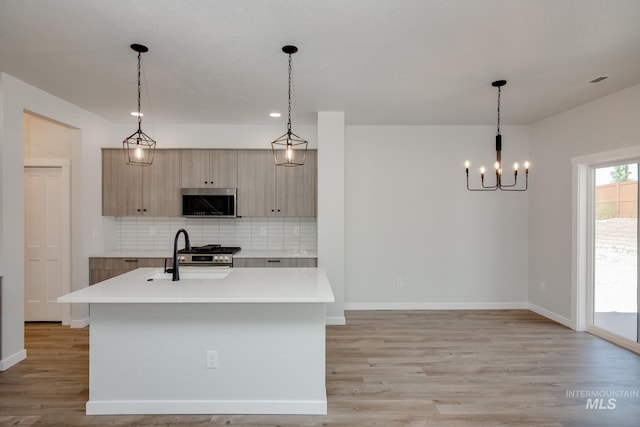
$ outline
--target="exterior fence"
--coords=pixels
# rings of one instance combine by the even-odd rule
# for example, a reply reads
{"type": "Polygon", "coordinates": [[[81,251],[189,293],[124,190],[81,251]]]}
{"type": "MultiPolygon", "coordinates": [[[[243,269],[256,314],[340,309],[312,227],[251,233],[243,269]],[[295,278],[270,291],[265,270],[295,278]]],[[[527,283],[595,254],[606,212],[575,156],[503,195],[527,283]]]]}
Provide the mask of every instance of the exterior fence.
{"type": "Polygon", "coordinates": [[[621,218],[638,218],[638,181],[629,181],[596,186],[595,204],[596,214],[596,219],[621,218]]]}

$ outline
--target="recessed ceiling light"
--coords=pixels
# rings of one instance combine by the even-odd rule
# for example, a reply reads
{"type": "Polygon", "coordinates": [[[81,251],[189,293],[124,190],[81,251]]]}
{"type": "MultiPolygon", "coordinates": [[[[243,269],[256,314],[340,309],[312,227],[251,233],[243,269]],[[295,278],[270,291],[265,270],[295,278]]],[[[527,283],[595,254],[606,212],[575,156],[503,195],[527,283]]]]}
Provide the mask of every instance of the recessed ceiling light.
{"type": "Polygon", "coordinates": [[[133,116],[138,117],[142,117],[143,115],[143,113],[135,111],[134,111],[130,113],[133,116]]]}
{"type": "Polygon", "coordinates": [[[277,112],[272,112],[268,115],[273,118],[277,118],[281,117],[281,113],[277,112]]]}

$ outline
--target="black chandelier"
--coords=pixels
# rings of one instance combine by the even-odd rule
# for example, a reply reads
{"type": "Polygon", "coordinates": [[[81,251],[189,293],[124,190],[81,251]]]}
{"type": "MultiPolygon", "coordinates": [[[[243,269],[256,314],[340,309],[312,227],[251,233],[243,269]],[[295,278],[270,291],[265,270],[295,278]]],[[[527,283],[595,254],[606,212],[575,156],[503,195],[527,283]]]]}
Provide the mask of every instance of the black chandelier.
{"type": "Polygon", "coordinates": [[[288,55],[288,113],[287,132],[272,142],[271,144],[275,162],[277,166],[284,166],[291,167],[304,165],[306,157],[307,141],[293,133],[291,129],[291,91],[292,55],[298,51],[297,46],[287,45],[282,48],[282,51],[288,55]]]}
{"type": "Polygon", "coordinates": [[[524,186],[517,187],[518,170],[519,166],[518,163],[514,163],[514,173],[513,171],[514,180],[512,184],[503,184],[503,176],[501,155],[502,145],[502,138],[500,130],[500,105],[501,87],[507,84],[506,80],[497,80],[492,83],[492,87],[498,87],[497,117],[496,152],[496,161],[494,165],[495,170],[496,180],[494,185],[485,185],[485,170],[484,166],[480,168],[481,180],[482,188],[471,188],[469,185],[469,173],[470,161],[465,161],[466,177],[466,181],[467,189],[471,191],[493,191],[497,190],[508,191],[527,191],[528,186],[529,161],[525,162],[524,166],[525,174],[525,181],[524,186]]]}
{"type": "Polygon", "coordinates": [[[156,142],[142,131],[141,126],[142,119],[141,106],[141,53],[148,52],[148,48],[140,44],[132,44],[130,48],[138,53],[138,61],[137,76],[138,82],[137,105],[137,113],[131,113],[137,116],[138,126],[138,130],[128,137],[123,142],[125,160],[126,164],[147,166],[152,164],[153,160],[156,142]]]}

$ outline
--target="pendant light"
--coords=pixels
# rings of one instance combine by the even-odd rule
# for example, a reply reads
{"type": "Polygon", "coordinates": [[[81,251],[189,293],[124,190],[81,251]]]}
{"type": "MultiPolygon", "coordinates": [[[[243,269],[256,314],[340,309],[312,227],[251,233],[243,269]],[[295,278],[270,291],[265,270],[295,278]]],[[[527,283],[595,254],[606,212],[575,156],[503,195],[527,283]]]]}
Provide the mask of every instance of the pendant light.
{"type": "Polygon", "coordinates": [[[123,142],[124,154],[126,164],[135,165],[147,166],[152,164],[153,160],[156,142],[142,131],[141,126],[142,119],[141,106],[141,54],[149,51],[146,46],[139,44],[131,44],[131,49],[138,53],[138,60],[137,77],[138,81],[137,106],[137,113],[131,113],[137,116],[138,126],[138,130],[128,137],[123,142]]]}
{"type": "Polygon", "coordinates": [[[501,154],[502,146],[502,138],[500,130],[500,106],[501,88],[507,84],[506,80],[497,80],[492,83],[492,86],[498,88],[497,117],[496,152],[496,161],[494,165],[495,170],[496,180],[494,185],[485,185],[485,169],[483,165],[480,169],[481,183],[481,188],[471,188],[469,185],[469,172],[470,162],[466,160],[465,164],[467,189],[470,191],[493,191],[497,190],[506,191],[526,191],[528,187],[529,162],[524,162],[525,181],[524,186],[517,187],[518,172],[519,164],[514,162],[513,169],[514,180],[512,184],[503,184],[503,174],[501,154]]]}
{"type": "Polygon", "coordinates": [[[296,46],[286,45],[281,50],[288,55],[288,113],[287,132],[271,143],[274,159],[277,166],[295,167],[304,165],[306,157],[307,141],[293,133],[291,129],[291,89],[292,55],[299,50],[296,46]]]}

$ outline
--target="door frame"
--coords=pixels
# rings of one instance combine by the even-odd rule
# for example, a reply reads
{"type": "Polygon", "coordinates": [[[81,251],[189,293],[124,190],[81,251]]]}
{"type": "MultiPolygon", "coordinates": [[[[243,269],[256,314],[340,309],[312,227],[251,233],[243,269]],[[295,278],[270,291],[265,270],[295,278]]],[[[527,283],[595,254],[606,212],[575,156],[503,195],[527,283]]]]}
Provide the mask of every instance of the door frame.
{"type": "MultiPolygon", "coordinates": [[[[63,246],[62,255],[62,293],[66,294],[71,292],[71,209],[70,211],[71,203],[70,159],[33,159],[29,158],[24,160],[24,168],[34,167],[47,168],[61,168],[62,190],[61,196],[62,214],[63,219],[62,228],[62,242],[63,246]]],[[[62,325],[70,325],[71,321],[71,304],[63,304],[62,309],[62,325]]]]}
{"type": "Polygon", "coordinates": [[[592,170],[596,167],[614,163],[638,163],[640,158],[640,146],[635,146],[571,158],[572,171],[572,327],[579,331],[586,331],[635,352],[640,352],[640,344],[631,342],[593,326],[593,281],[594,277],[593,254],[593,210],[594,202],[591,190],[594,186],[594,178],[592,170]]]}

